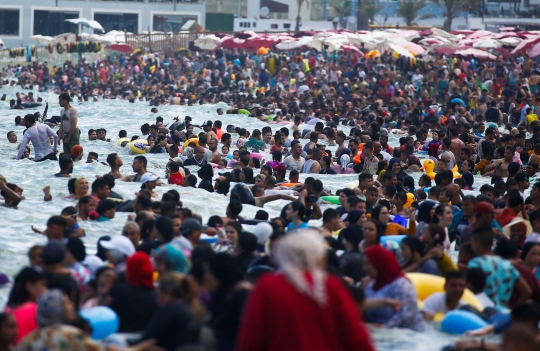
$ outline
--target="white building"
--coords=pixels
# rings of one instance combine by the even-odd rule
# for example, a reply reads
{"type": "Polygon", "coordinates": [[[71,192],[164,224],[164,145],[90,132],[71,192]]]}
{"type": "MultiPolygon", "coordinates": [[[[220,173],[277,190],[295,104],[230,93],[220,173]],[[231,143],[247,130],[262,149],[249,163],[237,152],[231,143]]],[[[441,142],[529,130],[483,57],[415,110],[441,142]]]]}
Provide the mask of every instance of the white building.
{"type": "Polygon", "coordinates": [[[98,21],[106,31],[127,29],[128,32],[139,33],[146,31],[178,32],[187,21],[196,20],[203,28],[205,23],[206,7],[203,0],[144,0],[101,1],[97,0],[17,0],[17,1],[0,1],[0,37],[4,42],[7,48],[23,46],[36,43],[27,38],[33,35],[40,35],[52,36],[73,31],[73,25],[64,20],[81,17],[98,21]]]}
{"type": "MultiPolygon", "coordinates": [[[[234,18],[234,31],[244,31],[248,30],[255,31],[274,31],[281,32],[290,30],[294,32],[296,24],[296,18],[298,14],[298,2],[290,0],[247,0],[247,14],[245,18],[234,18]]],[[[300,30],[321,30],[334,28],[331,21],[310,21],[310,10],[305,1],[300,10],[301,23],[300,30]]]]}

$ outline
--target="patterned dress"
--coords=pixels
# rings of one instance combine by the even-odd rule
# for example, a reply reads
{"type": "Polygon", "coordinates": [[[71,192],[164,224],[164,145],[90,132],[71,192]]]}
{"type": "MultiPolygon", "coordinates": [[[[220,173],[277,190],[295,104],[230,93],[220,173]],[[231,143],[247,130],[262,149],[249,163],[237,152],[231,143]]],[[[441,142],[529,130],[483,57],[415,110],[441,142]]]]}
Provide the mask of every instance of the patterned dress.
{"type": "Polygon", "coordinates": [[[26,336],[17,347],[17,351],[70,351],[74,350],[81,351],[106,351],[107,349],[103,346],[90,338],[86,333],[79,329],[71,326],[59,324],[54,325],[36,330],[26,336]]]}

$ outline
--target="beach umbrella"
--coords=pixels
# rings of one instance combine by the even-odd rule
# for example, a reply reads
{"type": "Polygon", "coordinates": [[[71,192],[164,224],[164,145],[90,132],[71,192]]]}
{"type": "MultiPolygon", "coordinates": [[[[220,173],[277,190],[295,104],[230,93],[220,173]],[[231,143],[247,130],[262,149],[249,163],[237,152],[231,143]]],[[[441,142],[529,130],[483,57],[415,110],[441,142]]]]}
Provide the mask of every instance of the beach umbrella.
{"type": "Polygon", "coordinates": [[[64,34],[60,34],[54,37],[52,43],[63,43],[72,42],[76,40],[76,34],[72,33],[62,33],[64,34]]]}
{"type": "Polygon", "coordinates": [[[472,56],[473,57],[482,60],[496,60],[496,56],[493,55],[485,51],[479,49],[473,48],[468,48],[468,49],[456,51],[454,54],[457,55],[464,57],[472,56]]]}
{"type": "Polygon", "coordinates": [[[214,50],[217,48],[220,42],[220,39],[214,35],[210,34],[211,35],[203,35],[198,38],[194,41],[194,45],[198,47],[203,50],[210,50],[208,51],[214,50]]]}
{"type": "Polygon", "coordinates": [[[540,42],[538,42],[533,46],[531,47],[528,53],[528,56],[532,58],[539,56],[540,56],[540,42]]]}
{"type": "Polygon", "coordinates": [[[124,43],[117,43],[109,45],[108,44],[108,48],[115,51],[123,52],[127,53],[127,52],[131,53],[133,50],[132,46],[128,44],[124,43]]]}
{"type": "Polygon", "coordinates": [[[353,45],[349,44],[344,44],[340,46],[340,49],[347,53],[354,53],[362,57],[364,56],[363,52],[357,47],[353,45]]]}
{"type": "Polygon", "coordinates": [[[302,45],[299,41],[295,40],[284,40],[275,46],[275,47],[280,50],[290,50],[298,48],[302,46],[302,45]]]}
{"type": "Polygon", "coordinates": [[[528,49],[536,44],[536,43],[540,42],[540,37],[536,37],[534,38],[526,39],[524,40],[520,43],[512,50],[510,54],[512,55],[525,53],[527,49],[528,49]]]}
{"type": "Polygon", "coordinates": [[[390,50],[395,53],[399,54],[400,56],[413,57],[415,56],[405,48],[396,44],[392,44],[394,43],[390,44],[390,50]]]}
{"type": "Polygon", "coordinates": [[[253,37],[246,39],[242,46],[244,48],[249,50],[254,51],[261,47],[270,48],[272,48],[276,46],[280,41],[280,40],[274,37],[270,36],[255,36],[257,37],[253,37]]]}
{"type": "Polygon", "coordinates": [[[491,49],[496,48],[501,46],[502,45],[498,42],[492,39],[486,38],[488,39],[483,39],[473,43],[473,48],[484,49],[491,49]]]}
{"type": "Polygon", "coordinates": [[[523,40],[519,38],[510,37],[508,38],[499,39],[498,42],[502,44],[504,46],[510,46],[515,47],[520,44],[523,40]]]}
{"type": "Polygon", "coordinates": [[[235,37],[225,37],[227,38],[222,38],[220,42],[221,47],[228,49],[236,49],[241,48],[245,41],[244,39],[240,39],[235,37]]]}
{"type": "Polygon", "coordinates": [[[35,41],[40,44],[47,45],[52,43],[54,39],[53,37],[40,35],[32,35],[34,36],[30,36],[29,39],[35,41]]]}
{"type": "Polygon", "coordinates": [[[416,55],[421,55],[425,53],[426,52],[425,48],[420,45],[410,42],[399,42],[395,44],[399,46],[400,46],[415,54],[416,55]]]}
{"type": "Polygon", "coordinates": [[[90,28],[94,30],[99,30],[103,32],[104,32],[104,28],[102,27],[100,23],[94,20],[89,20],[85,18],[78,18],[74,19],[65,19],[65,21],[73,23],[77,25],[81,25],[85,27],[90,28]]]}
{"type": "Polygon", "coordinates": [[[449,47],[439,47],[434,51],[438,54],[441,55],[451,55],[455,53],[457,49],[449,47]]]}

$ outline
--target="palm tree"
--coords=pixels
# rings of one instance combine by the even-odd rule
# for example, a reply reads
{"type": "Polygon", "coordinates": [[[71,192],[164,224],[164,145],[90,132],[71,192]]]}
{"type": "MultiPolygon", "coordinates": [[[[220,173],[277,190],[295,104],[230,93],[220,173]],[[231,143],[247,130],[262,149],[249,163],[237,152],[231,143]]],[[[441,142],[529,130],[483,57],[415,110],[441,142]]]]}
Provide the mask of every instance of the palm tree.
{"type": "Polygon", "coordinates": [[[339,20],[340,26],[343,22],[343,18],[348,15],[351,9],[351,4],[350,0],[347,0],[339,4],[335,4],[331,5],[336,13],[336,17],[339,17],[339,20]]]}
{"type": "Polygon", "coordinates": [[[295,0],[297,1],[298,11],[296,19],[296,24],[295,31],[300,31],[300,25],[301,17],[300,15],[301,9],[304,3],[304,1],[309,9],[309,1],[307,0],[295,0]]]}
{"type": "Polygon", "coordinates": [[[444,26],[443,25],[444,30],[450,32],[452,24],[454,18],[456,18],[459,12],[468,10],[469,3],[468,0],[429,0],[438,5],[443,11],[445,17],[444,26]]]}
{"type": "Polygon", "coordinates": [[[418,13],[426,4],[426,0],[414,1],[416,0],[401,0],[399,6],[397,10],[397,14],[402,17],[405,21],[406,25],[409,26],[417,25],[416,21],[423,19],[432,17],[434,15],[428,14],[424,14],[419,16],[418,13]]]}

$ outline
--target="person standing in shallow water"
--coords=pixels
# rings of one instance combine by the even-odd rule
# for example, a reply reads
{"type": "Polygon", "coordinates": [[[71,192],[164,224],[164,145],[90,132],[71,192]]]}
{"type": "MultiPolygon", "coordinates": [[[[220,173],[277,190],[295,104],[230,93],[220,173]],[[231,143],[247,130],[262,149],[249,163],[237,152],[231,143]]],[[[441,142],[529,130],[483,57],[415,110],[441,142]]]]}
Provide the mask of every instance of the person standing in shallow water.
{"type": "Polygon", "coordinates": [[[78,126],[78,112],[75,108],[70,105],[70,96],[66,93],[62,93],[59,97],[59,103],[62,108],[60,112],[61,118],[59,133],[59,139],[62,140],[64,153],[70,153],[73,146],[80,144],[80,131],[77,126],[78,126]]]}

